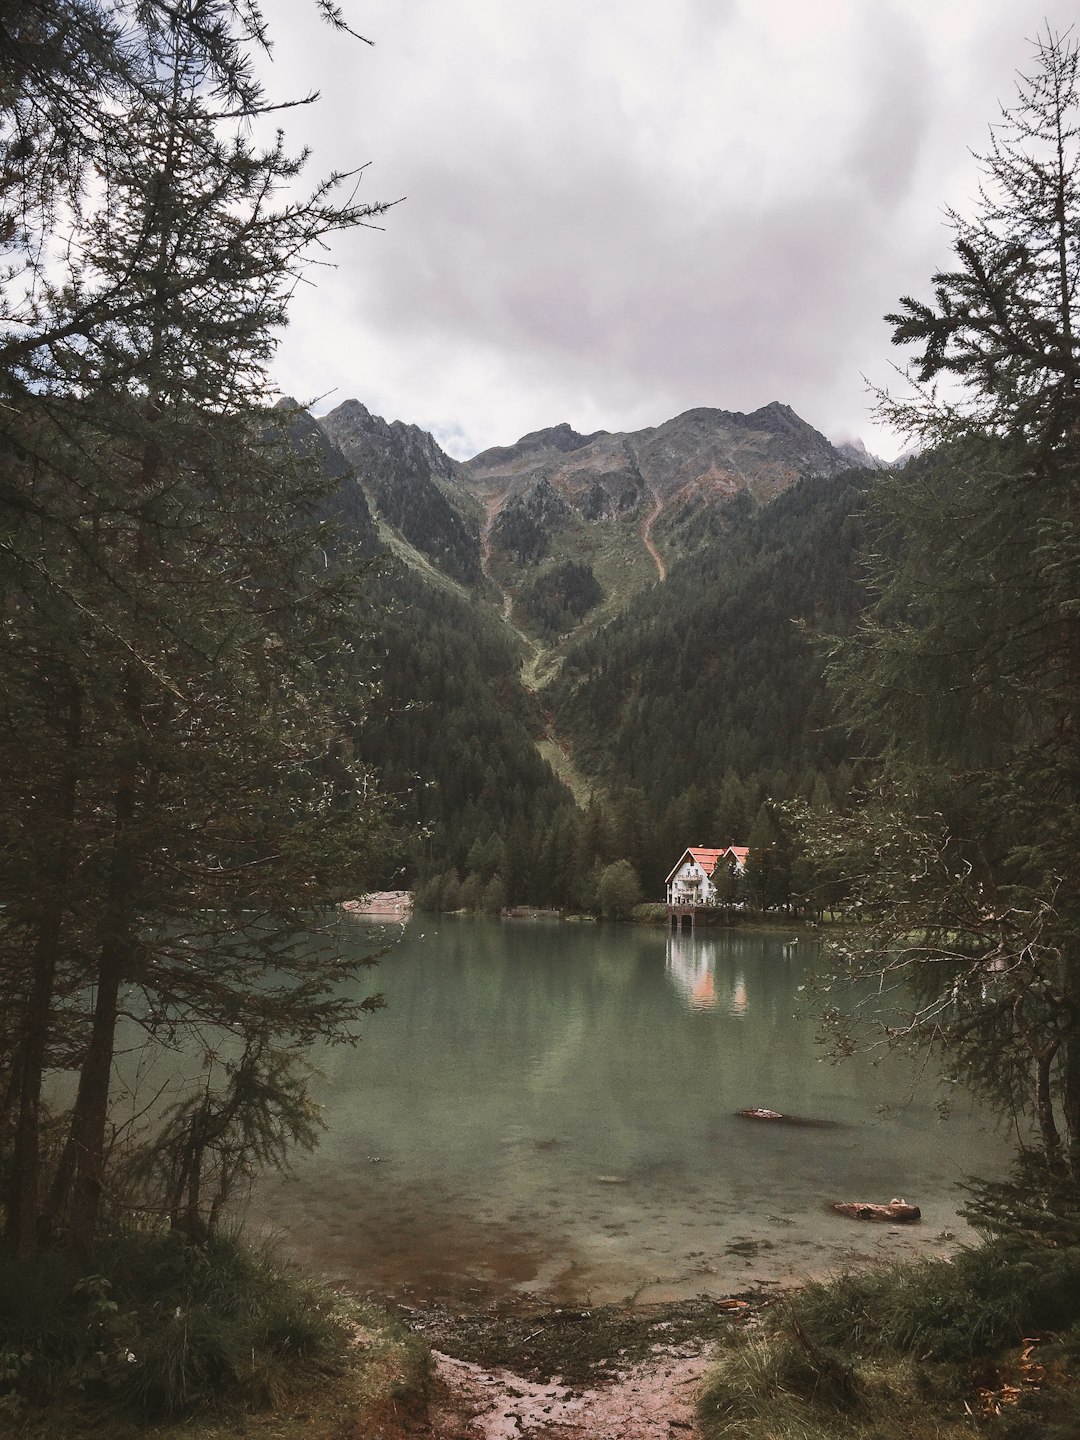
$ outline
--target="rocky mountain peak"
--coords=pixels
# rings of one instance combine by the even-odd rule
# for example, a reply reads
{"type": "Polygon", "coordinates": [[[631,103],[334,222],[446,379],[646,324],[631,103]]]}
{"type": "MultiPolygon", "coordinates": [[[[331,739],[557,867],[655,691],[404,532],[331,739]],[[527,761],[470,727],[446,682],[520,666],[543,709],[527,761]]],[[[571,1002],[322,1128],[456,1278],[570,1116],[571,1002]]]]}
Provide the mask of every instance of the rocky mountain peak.
{"type": "Polygon", "coordinates": [[[849,462],[853,468],[875,470],[885,470],[891,468],[890,462],[881,459],[870,452],[861,439],[856,438],[842,442],[835,442],[836,448],[849,462]]]}
{"type": "Polygon", "coordinates": [[[387,422],[354,398],[344,402],[319,420],[320,429],[339,447],[354,468],[377,513],[417,549],[454,578],[470,584],[478,583],[481,577],[479,528],[474,517],[466,513],[471,499],[462,492],[454,505],[443,491],[457,485],[458,467],[426,430],[400,421],[387,422]]]}
{"type": "Polygon", "coordinates": [[[606,433],[601,431],[583,436],[564,421],[556,425],[526,434],[512,445],[490,448],[465,463],[488,472],[510,471],[522,464],[531,465],[547,458],[577,451],[606,433]]]}

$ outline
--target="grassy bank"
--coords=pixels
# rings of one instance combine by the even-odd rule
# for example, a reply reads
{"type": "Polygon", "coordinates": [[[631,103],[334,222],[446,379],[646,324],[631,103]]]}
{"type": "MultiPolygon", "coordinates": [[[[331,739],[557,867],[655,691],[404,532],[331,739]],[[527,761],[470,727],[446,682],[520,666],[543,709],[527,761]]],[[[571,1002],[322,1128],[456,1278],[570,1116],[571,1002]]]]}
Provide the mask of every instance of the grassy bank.
{"type": "Polygon", "coordinates": [[[348,1425],[423,1406],[430,1369],[428,1348],[383,1313],[318,1286],[233,1237],[216,1236],[197,1246],[177,1235],[127,1230],[104,1239],[81,1274],[59,1253],[28,1262],[0,1260],[0,1433],[54,1440],[76,1435],[121,1437],[146,1433],[149,1424],[160,1438],[176,1430],[190,1440],[235,1433],[237,1417],[257,1421],[252,1432],[273,1440],[300,1432],[312,1438],[346,1433],[348,1425]]]}
{"type": "Polygon", "coordinates": [[[978,1434],[997,1440],[1063,1440],[1080,1435],[1080,1248],[998,1241],[964,1251],[954,1258],[865,1271],[825,1284],[810,1284],[773,1308],[756,1330],[730,1333],[700,1399],[699,1414],[703,1440],[956,1440],[978,1434]]]}

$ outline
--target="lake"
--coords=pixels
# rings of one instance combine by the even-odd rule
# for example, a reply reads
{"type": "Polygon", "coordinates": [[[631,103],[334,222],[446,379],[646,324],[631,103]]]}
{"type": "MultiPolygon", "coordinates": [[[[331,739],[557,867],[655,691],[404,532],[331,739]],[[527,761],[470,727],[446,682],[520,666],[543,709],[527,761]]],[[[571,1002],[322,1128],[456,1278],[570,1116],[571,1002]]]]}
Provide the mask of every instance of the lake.
{"type": "MultiPolygon", "coordinates": [[[[956,1184],[966,1173],[1000,1173],[1009,1150],[990,1122],[953,1090],[950,1118],[939,1117],[939,1085],[896,1055],[831,1063],[818,1044],[802,987],[816,960],[813,943],[748,931],[674,935],[646,927],[418,916],[364,985],[384,992],[389,1007],[369,1020],[358,1048],[328,1048],[315,1056],[328,1129],[316,1154],[299,1158],[290,1177],[264,1179],[252,1200],[250,1218],[309,1268],[375,1296],[462,1304],[519,1296],[570,1304],[727,1294],[833,1270],[864,1258],[946,1252],[967,1231],[956,1215],[956,1184]],[[922,1206],[922,1224],[901,1228],[847,1221],[827,1209],[832,1199],[887,1201],[896,1195],[922,1206]],[[801,1127],[746,1119],[735,1112],[760,1106],[823,1123],[801,1127]]],[[[350,918],[345,943],[368,951],[385,930],[350,918]]]]}

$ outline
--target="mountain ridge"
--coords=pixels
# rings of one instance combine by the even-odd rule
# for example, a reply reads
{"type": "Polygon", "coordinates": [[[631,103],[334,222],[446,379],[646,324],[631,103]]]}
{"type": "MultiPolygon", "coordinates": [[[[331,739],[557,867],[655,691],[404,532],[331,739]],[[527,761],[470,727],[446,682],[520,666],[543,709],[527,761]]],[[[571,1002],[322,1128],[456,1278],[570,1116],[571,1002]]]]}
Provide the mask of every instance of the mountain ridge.
{"type": "Polygon", "coordinates": [[[669,566],[711,540],[715,527],[738,496],[757,506],[769,504],[802,478],[834,478],[851,469],[882,467],[860,444],[835,445],[783,401],[775,400],[748,413],[700,405],[658,424],[624,432],[599,430],[583,435],[564,420],[458,462],[444,452],[430,433],[400,420],[388,422],[351,398],[317,420],[318,425],[347,458],[378,522],[415,553],[418,568],[428,565],[495,601],[504,621],[527,647],[560,645],[564,638],[610,620],[642,587],[665,579],[669,566]]]}

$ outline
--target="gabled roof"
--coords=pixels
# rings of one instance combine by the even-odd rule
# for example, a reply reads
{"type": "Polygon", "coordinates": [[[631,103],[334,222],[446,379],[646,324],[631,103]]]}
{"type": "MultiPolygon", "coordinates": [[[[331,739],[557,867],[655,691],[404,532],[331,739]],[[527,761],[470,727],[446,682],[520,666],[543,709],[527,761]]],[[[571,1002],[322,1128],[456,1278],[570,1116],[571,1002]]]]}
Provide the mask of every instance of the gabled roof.
{"type": "Polygon", "coordinates": [[[695,847],[689,847],[682,855],[674,868],[667,878],[668,884],[689,857],[694,860],[704,871],[707,876],[711,875],[720,856],[725,853],[722,849],[695,847]]]}
{"type": "Polygon", "coordinates": [[[695,860],[705,871],[710,876],[719,858],[725,853],[723,849],[691,847],[689,852],[695,860]]]}
{"type": "Polygon", "coordinates": [[[665,882],[669,884],[689,857],[700,866],[707,876],[711,878],[719,861],[723,858],[729,856],[737,862],[740,867],[744,867],[750,852],[748,847],[734,845],[722,848],[687,847],[665,882]]]}

